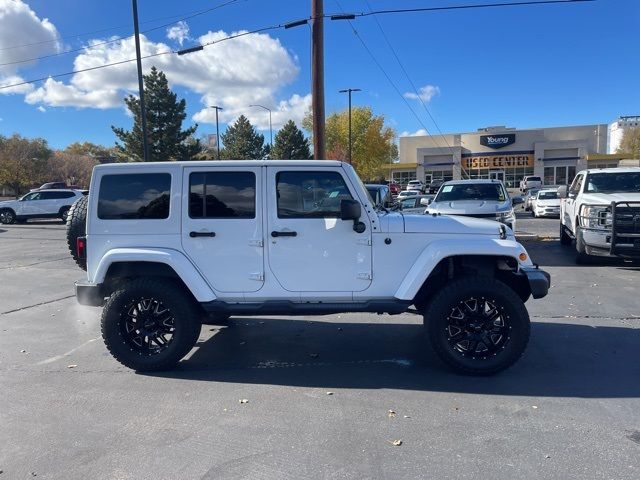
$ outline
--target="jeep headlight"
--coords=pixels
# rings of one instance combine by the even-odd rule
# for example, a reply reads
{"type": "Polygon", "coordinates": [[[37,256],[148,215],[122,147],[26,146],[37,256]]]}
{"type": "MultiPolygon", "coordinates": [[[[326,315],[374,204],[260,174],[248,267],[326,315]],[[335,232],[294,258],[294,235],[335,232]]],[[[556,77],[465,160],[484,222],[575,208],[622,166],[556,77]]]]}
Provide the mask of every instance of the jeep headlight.
{"type": "Polygon", "coordinates": [[[606,229],[611,228],[611,213],[606,206],[596,205],[583,205],[581,210],[580,221],[580,227],[594,229],[606,229]]]}

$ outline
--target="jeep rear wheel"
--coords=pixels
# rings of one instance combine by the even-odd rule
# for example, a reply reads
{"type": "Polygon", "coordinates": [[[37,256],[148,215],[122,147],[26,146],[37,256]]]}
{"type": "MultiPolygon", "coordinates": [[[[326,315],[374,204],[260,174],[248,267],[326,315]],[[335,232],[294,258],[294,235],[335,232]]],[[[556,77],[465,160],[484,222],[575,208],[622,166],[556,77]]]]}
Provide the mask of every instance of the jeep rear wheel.
{"type": "Polygon", "coordinates": [[[102,335],[106,346],[113,356],[122,364],[137,371],[158,371],[173,368],[192,349],[200,333],[201,327],[200,319],[201,315],[194,301],[177,285],[172,281],[154,278],[139,278],[124,284],[110,296],[104,308],[101,321],[102,335]]]}
{"type": "Polygon", "coordinates": [[[425,326],[433,349],[442,361],[458,372],[476,375],[490,375],[506,369],[518,360],[525,350],[530,335],[530,322],[528,313],[521,299],[505,284],[492,278],[472,277],[452,281],[436,294],[424,311],[425,326]]]}
{"type": "Polygon", "coordinates": [[[10,224],[14,223],[16,218],[15,214],[12,210],[8,209],[2,209],[4,210],[0,210],[0,223],[5,224],[10,224]]]}
{"type": "Polygon", "coordinates": [[[71,206],[66,215],[67,234],[67,242],[70,253],[76,263],[81,269],[86,270],[86,258],[81,258],[77,253],[77,238],[86,236],[86,220],[88,196],[84,196],[79,199],[71,206]]]}

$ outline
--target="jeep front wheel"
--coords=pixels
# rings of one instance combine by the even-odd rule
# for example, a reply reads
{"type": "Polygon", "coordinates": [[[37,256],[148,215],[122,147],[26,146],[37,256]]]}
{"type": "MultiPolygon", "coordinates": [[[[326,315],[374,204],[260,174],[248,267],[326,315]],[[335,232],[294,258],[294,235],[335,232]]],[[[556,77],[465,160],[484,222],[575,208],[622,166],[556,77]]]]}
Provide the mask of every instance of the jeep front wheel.
{"type": "Polygon", "coordinates": [[[458,372],[477,375],[490,375],[508,368],[520,358],[524,351],[528,342],[530,331],[530,322],[528,313],[521,298],[505,284],[492,278],[473,277],[454,280],[435,295],[424,311],[424,319],[427,332],[432,347],[441,360],[458,372]]]}
{"type": "Polygon", "coordinates": [[[139,278],[124,284],[110,296],[104,308],[101,321],[102,335],[106,346],[113,356],[122,364],[136,371],[158,371],[173,368],[192,349],[200,333],[201,327],[200,319],[201,315],[194,301],[172,281],[154,278],[139,278]]]}

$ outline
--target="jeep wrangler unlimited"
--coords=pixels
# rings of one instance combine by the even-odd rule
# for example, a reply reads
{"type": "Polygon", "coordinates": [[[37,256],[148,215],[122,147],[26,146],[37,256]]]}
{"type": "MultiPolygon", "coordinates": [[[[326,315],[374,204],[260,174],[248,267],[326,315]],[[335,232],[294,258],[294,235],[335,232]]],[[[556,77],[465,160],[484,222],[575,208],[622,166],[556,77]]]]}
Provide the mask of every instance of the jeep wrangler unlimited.
{"type": "Polygon", "coordinates": [[[74,206],[69,218],[69,232],[78,242],[71,248],[76,259],[87,271],[87,279],[76,283],[76,296],[81,305],[104,306],[101,323],[104,342],[117,361],[137,371],[166,370],[176,365],[195,345],[204,315],[316,315],[346,312],[365,312],[399,314],[410,310],[423,315],[429,340],[441,359],[456,370],[472,374],[491,374],[509,367],[521,356],[529,339],[530,321],[524,302],[531,296],[539,299],[547,294],[550,276],[537,268],[506,226],[493,221],[442,215],[406,215],[375,206],[351,165],[336,161],[269,161],[248,161],[140,163],[101,165],[94,168],[90,196],[74,206]]]}

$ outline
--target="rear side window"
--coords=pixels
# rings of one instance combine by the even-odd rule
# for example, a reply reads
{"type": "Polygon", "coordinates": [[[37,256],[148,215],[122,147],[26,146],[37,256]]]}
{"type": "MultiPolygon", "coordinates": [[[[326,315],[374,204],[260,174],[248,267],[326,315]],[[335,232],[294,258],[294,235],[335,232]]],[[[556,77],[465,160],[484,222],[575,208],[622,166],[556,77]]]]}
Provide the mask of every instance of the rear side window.
{"type": "Polygon", "coordinates": [[[146,173],[140,174],[106,175],[102,177],[99,190],[98,203],[98,218],[108,220],[137,219],[168,219],[170,208],[170,195],[171,175],[167,173],[146,173]]]}
{"type": "Polygon", "coordinates": [[[189,217],[194,218],[255,218],[256,178],[254,172],[195,172],[190,175],[189,196],[189,217]]]}
{"type": "Polygon", "coordinates": [[[43,192],[43,195],[45,195],[44,199],[62,199],[74,197],[76,195],[72,192],[43,192]]]}
{"type": "Polygon", "coordinates": [[[341,199],[353,199],[343,178],[338,172],[332,172],[291,171],[278,173],[276,178],[278,218],[339,218],[341,210],[341,199]]]}

